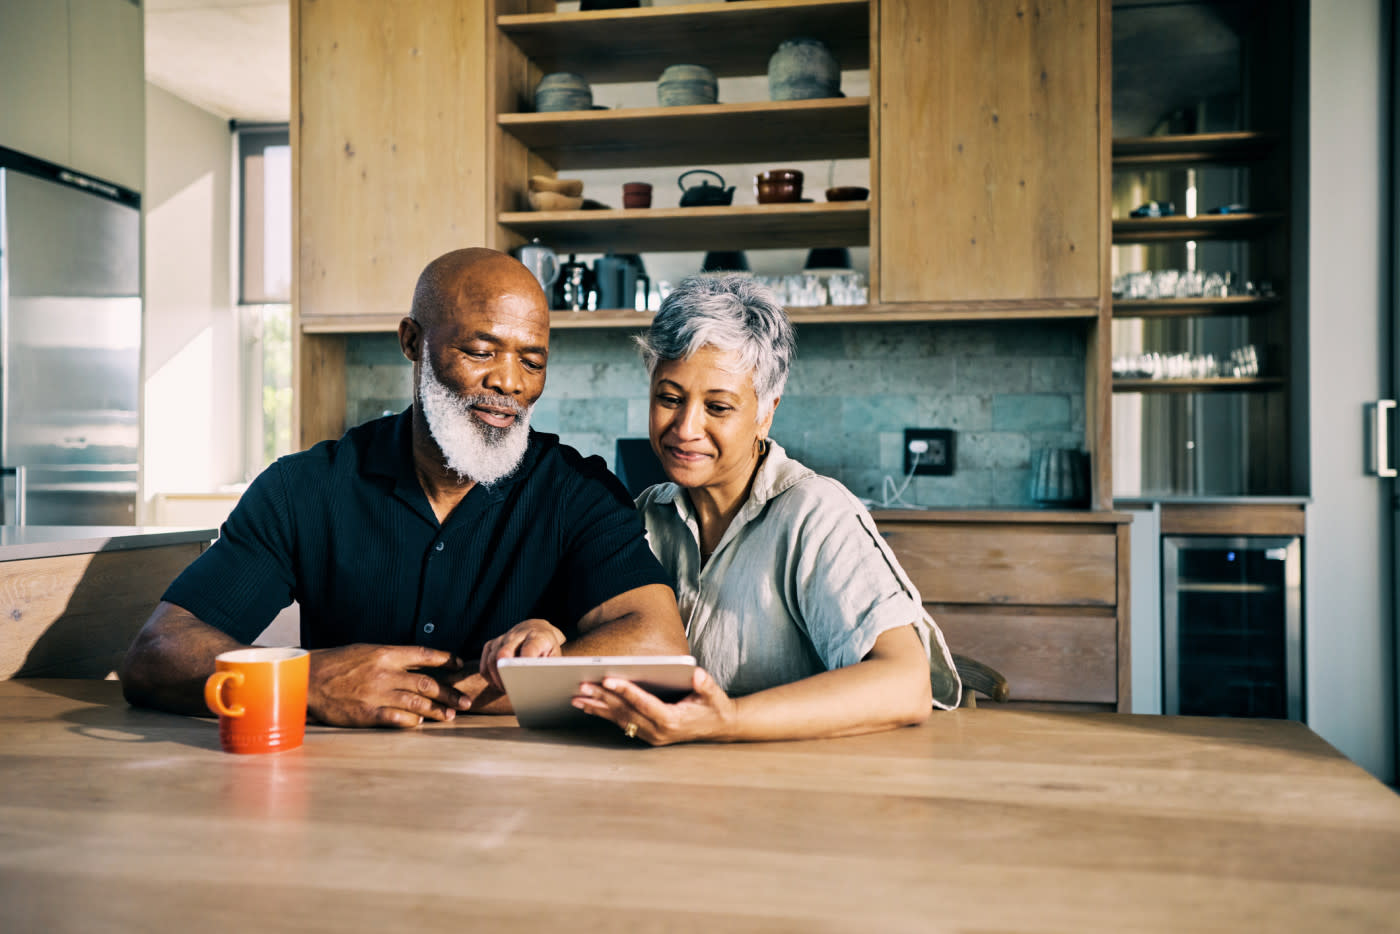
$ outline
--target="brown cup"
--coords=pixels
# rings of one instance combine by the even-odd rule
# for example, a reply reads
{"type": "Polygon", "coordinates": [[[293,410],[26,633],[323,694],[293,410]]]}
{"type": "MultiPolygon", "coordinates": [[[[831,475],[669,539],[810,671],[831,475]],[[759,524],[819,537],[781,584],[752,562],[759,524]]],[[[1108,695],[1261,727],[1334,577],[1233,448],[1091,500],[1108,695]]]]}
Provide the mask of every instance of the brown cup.
{"type": "Polygon", "coordinates": [[[797,202],[801,200],[803,181],[803,173],[797,170],[787,169],[776,169],[758,174],[755,178],[755,193],[758,203],[786,203],[797,202]]]}
{"type": "Polygon", "coordinates": [[[296,748],[302,745],[306,720],[310,653],[301,648],[248,648],[222,653],[216,657],[216,671],[206,680],[205,697],[209,710],[219,715],[221,748],[230,753],[266,753],[296,748]]]}
{"type": "Polygon", "coordinates": [[[623,184],[623,206],[628,209],[649,208],[652,200],[652,184],[643,182],[631,182],[623,184]]]}

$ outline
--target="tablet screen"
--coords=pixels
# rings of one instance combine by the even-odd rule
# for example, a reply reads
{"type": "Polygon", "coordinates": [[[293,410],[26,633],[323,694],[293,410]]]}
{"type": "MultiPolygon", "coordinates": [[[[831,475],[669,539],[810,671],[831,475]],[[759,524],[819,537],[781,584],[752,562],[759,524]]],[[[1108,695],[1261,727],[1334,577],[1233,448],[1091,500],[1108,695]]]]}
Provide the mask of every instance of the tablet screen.
{"type": "Polygon", "coordinates": [[[599,683],[606,677],[617,677],[631,681],[664,701],[671,702],[688,695],[693,689],[694,656],[558,656],[542,658],[509,658],[498,661],[498,669],[520,725],[535,728],[565,726],[597,720],[574,708],[571,702],[582,682],[599,683]]]}

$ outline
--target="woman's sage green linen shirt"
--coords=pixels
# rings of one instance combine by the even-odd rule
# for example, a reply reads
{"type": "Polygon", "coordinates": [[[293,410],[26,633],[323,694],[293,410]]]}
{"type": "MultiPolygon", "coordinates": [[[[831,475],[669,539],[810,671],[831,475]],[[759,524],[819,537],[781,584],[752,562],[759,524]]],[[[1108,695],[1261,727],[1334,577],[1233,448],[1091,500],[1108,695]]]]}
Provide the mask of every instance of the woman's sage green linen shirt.
{"type": "Polygon", "coordinates": [[[934,706],[951,709],[959,703],[961,685],[942,634],[923,608],[922,599],[879,534],[866,508],[836,480],[821,476],[788,457],[780,446],[772,442],[759,468],[751,492],[705,566],[701,565],[698,522],[687,496],[676,483],[662,483],[645,490],[637,500],[652,551],[675,578],[679,605],[693,655],[726,691],[735,695],[748,694],[859,662],[872,648],[880,633],[913,623],[928,653],[934,706]]]}

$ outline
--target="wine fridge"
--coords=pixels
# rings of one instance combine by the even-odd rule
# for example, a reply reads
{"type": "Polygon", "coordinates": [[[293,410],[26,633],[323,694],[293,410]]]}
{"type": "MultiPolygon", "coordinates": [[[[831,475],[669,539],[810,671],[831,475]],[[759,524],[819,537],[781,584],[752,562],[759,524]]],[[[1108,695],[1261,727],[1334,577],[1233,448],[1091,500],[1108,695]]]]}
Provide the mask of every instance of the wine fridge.
{"type": "Polygon", "coordinates": [[[1172,714],[1273,718],[1303,720],[1303,696],[1301,591],[1301,541],[1296,537],[1167,536],[1163,538],[1163,713],[1172,714]]]}

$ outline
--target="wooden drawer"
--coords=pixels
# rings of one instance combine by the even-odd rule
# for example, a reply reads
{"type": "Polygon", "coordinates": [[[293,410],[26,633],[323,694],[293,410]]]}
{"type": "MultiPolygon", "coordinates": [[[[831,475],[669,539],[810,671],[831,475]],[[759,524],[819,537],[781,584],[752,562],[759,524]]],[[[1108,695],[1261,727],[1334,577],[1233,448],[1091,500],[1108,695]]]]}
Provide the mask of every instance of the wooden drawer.
{"type": "Polygon", "coordinates": [[[941,603],[1115,607],[1117,598],[1117,542],[1115,526],[1093,526],[968,523],[879,523],[879,529],[926,601],[941,603]]]}
{"type": "Polygon", "coordinates": [[[1117,704],[1118,699],[1117,619],[1098,610],[1081,612],[1034,609],[1008,611],[986,607],[953,607],[926,603],[952,651],[978,660],[1002,672],[1011,688],[1011,701],[1042,701],[1117,704]]]}

